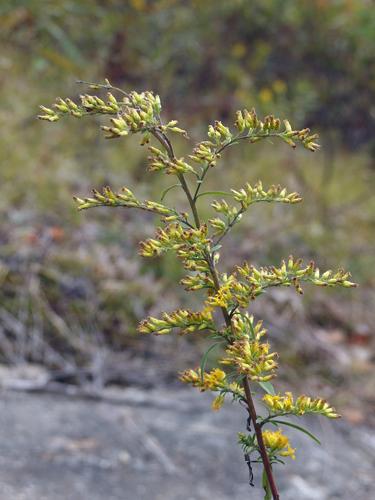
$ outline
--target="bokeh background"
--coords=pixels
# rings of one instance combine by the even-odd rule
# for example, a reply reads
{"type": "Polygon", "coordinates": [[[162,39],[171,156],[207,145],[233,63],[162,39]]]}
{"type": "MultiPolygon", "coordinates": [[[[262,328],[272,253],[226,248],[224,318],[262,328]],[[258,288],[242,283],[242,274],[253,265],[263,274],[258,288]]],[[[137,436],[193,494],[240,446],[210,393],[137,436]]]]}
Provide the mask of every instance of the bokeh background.
{"type": "MultiPolygon", "coordinates": [[[[103,388],[115,385],[152,388],[159,384],[177,388],[176,371],[198,363],[207,343],[199,338],[138,338],[135,326],[144,316],[183,305],[194,305],[197,298],[187,296],[176,283],[182,274],[178,263],[171,256],[155,261],[144,261],[137,254],[137,241],[153,234],[153,219],[147,214],[126,211],[94,210],[78,214],[71,196],[88,194],[91,188],[131,186],[137,194],[158,199],[167,181],[145,171],[147,151],[134,140],[106,141],[99,130],[100,120],[63,120],[51,125],[36,120],[39,104],[50,105],[56,96],[76,98],[85,90],[75,80],[102,81],[106,78],[125,89],[153,90],[161,96],[167,118],[175,118],[190,132],[191,142],[182,139],[176,146],[184,153],[205,133],[207,124],[219,119],[232,124],[235,109],[255,107],[260,115],[273,113],[299,127],[307,126],[320,133],[322,148],[317,154],[291,149],[284,144],[243,145],[230,152],[209,182],[212,188],[240,188],[244,181],[282,184],[302,193],[305,203],[295,206],[255,207],[234,231],[221,258],[228,270],[244,258],[261,265],[276,263],[291,254],[315,261],[323,268],[347,268],[361,287],[354,290],[307,290],[302,298],[287,289],[277,290],[254,305],[253,313],[263,318],[270,329],[271,340],[280,353],[280,387],[319,394],[330,399],[352,426],[374,425],[374,331],[375,125],[375,8],[372,0],[311,0],[303,3],[290,0],[208,0],[204,1],[160,0],[79,0],[2,0],[0,7],[0,187],[0,357],[4,370],[36,367],[70,386],[103,388]]],[[[180,196],[173,190],[169,198],[178,205],[180,196]]]]}

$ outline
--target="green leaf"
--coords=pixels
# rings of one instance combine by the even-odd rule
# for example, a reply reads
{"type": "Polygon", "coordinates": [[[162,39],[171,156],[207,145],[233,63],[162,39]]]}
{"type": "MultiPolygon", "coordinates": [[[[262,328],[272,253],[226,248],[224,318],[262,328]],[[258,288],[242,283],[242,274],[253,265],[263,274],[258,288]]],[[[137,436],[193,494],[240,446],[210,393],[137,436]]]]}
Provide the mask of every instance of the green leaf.
{"type": "Polygon", "coordinates": [[[178,184],[175,184],[171,186],[170,186],[164,190],[161,197],[161,201],[163,201],[167,193],[175,187],[181,187],[181,184],[177,183],[178,184]]]}
{"type": "Polygon", "coordinates": [[[232,194],[227,192],[221,191],[206,191],[208,192],[204,192],[198,195],[196,199],[197,199],[200,197],[208,195],[217,196],[233,196],[232,194]]]}
{"type": "MultiPolygon", "coordinates": [[[[252,321],[250,321],[250,319],[246,316],[243,317],[246,318],[247,322],[248,322],[251,334],[253,339],[255,340],[256,334],[255,336],[255,332],[252,321]]],[[[270,383],[269,385],[271,385],[270,383]]]]}
{"type": "Polygon", "coordinates": [[[224,342],[218,342],[211,345],[204,354],[201,361],[200,365],[201,375],[201,379],[203,383],[203,381],[204,373],[208,358],[209,355],[212,350],[219,345],[223,343],[224,342]]]}
{"type": "Polygon", "coordinates": [[[274,424],[279,424],[288,426],[296,429],[310,437],[312,439],[320,445],[321,445],[321,443],[319,439],[309,431],[303,427],[293,423],[287,421],[279,420],[274,420],[270,421],[274,424]]]}
{"type": "Polygon", "coordinates": [[[222,246],[223,245],[219,244],[211,248],[211,252],[213,253],[219,250],[222,246]]]}
{"type": "Polygon", "coordinates": [[[252,338],[254,341],[255,339],[255,333],[254,329],[253,324],[250,319],[250,318],[243,314],[239,312],[239,316],[248,324],[252,338]]]}
{"type": "Polygon", "coordinates": [[[285,462],[279,458],[278,457],[274,457],[275,462],[280,463],[280,464],[285,465],[285,462]]]}
{"type": "Polygon", "coordinates": [[[276,393],[274,388],[271,382],[267,381],[268,382],[258,382],[258,383],[266,393],[267,393],[274,396],[276,393]]]}

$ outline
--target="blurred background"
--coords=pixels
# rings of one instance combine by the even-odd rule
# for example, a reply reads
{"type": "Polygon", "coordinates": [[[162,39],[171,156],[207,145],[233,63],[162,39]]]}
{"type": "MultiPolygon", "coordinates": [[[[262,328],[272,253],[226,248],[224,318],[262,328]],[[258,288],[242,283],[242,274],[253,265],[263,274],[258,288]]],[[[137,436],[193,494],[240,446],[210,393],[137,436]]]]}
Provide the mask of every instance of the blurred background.
{"type": "MultiPolygon", "coordinates": [[[[213,189],[239,188],[247,181],[281,184],[301,193],[305,203],[295,206],[256,206],[233,232],[221,257],[226,270],[245,259],[260,265],[275,263],[291,254],[315,261],[322,268],[349,268],[360,287],[354,290],[306,289],[304,297],[296,296],[291,289],[276,290],[254,304],[253,312],[264,319],[273,344],[280,353],[280,387],[327,397],[343,415],[348,428],[369,428],[375,423],[373,411],[375,382],[374,355],[375,293],[374,289],[375,167],[375,12],[373,0],[312,0],[303,3],[290,0],[208,0],[204,1],[184,0],[79,0],[2,0],[0,7],[0,112],[1,134],[0,157],[0,282],[0,373],[3,387],[34,391],[51,388],[63,392],[97,394],[107,388],[122,387],[142,391],[165,387],[165,393],[179,389],[176,371],[198,364],[208,345],[199,338],[139,338],[135,326],[145,316],[197,303],[197,297],[187,296],[177,282],[182,273],[173,256],[147,262],[136,254],[138,241],[152,235],[154,222],[150,215],[129,211],[93,210],[77,214],[72,195],[86,196],[91,188],[131,186],[136,194],[158,200],[167,180],[145,171],[147,151],[139,147],[137,140],[106,141],[99,130],[100,120],[64,120],[50,125],[36,120],[40,103],[49,106],[56,96],[76,98],[85,90],[75,80],[102,81],[106,78],[127,90],[152,90],[160,94],[165,115],[189,130],[191,141],[181,140],[176,147],[185,154],[206,132],[207,124],[219,119],[232,124],[235,110],[255,107],[260,115],[271,113],[290,120],[295,128],[307,126],[321,134],[322,151],[314,154],[279,144],[243,145],[231,151],[208,182],[213,189]]],[[[125,495],[122,488],[111,497],[106,489],[98,496],[74,493],[68,498],[160,498],[147,491],[125,495]]],[[[18,396],[8,401],[16,416],[31,402],[18,396]]],[[[10,489],[1,498],[35,498],[10,489]]],[[[59,493],[38,492],[37,498],[60,498],[59,493]]],[[[330,494],[311,497],[306,494],[300,498],[347,498],[330,494]]],[[[182,202],[174,189],[169,196],[172,203],[182,202]]],[[[182,491],[162,498],[189,498],[182,491]]],[[[218,489],[217,498],[235,498],[232,490],[221,496],[218,489]]],[[[203,493],[195,493],[195,499],[211,498],[203,493]]]]}

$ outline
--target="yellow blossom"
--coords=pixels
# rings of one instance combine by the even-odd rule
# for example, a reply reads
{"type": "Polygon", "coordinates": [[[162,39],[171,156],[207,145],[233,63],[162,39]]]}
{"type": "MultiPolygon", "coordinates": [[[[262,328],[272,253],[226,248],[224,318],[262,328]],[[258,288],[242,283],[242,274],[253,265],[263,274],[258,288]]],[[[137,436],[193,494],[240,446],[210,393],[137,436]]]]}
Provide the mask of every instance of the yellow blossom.
{"type": "Polygon", "coordinates": [[[197,387],[202,391],[210,390],[213,391],[219,390],[225,386],[226,379],[226,375],[224,371],[220,369],[216,368],[208,372],[203,372],[203,375],[200,369],[196,370],[197,371],[190,369],[185,371],[180,374],[180,380],[185,383],[189,383],[195,387],[197,387]]]}
{"type": "Polygon", "coordinates": [[[220,394],[220,395],[216,397],[213,401],[211,406],[214,411],[218,411],[223,405],[224,404],[225,396],[224,394],[220,394]]]}
{"type": "Polygon", "coordinates": [[[257,340],[250,340],[246,338],[234,341],[226,350],[226,356],[220,362],[225,365],[232,365],[237,366],[239,372],[248,376],[251,380],[264,382],[270,380],[275,376],[274,372],[277,367],[277,364],[273,358],[277,356],[276,352],[270,353],[269,351],[270,347],[268,343],[262,343],[257,340]]]}
{"type": "Polygon", "coordinates": [[[340,416],[336,412],[334,408],[329,405],[326,401],[320,398],[313,398],[303,395],[298,397],[295,402],[292,393],[286,392],[284,396],[267,394],[263,397],[263,401],[268,408],[274,413],[288,413],[300,416],[309,413],[317,413],[330,418],[339,418],[340,416]]]}
{"type": "Polygon", "coordinates": [[[200,312],[195,312],[188,310],[182,309],[167,313],[163,313],[162,318],[149,317],[145,319],[139,324],[138,329],[139,333],[145,333],[166,334],[171,333],[173,329],[177,328],[184,334],[194,332],[194,331],[211,330],[215,328],[213,321],[211,312],[206,309],[200,312]]]}
{"type": "Polygon", "coordinates": [[[273,431],[266,430],[262,432],[264,443],[269,453],[285,457],[290,456],[294,461],[295,457],[295,449],[290,447],[289,438],[283,434],[281,430],[273,431]]]}

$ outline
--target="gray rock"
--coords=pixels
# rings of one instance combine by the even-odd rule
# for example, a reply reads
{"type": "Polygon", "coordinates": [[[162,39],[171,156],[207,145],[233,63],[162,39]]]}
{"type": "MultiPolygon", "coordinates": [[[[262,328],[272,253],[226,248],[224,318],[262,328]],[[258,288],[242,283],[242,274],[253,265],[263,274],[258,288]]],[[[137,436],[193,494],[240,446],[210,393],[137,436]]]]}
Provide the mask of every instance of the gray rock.
{"type": "MultiPolygon", "coordinates": [[[[210,410],[210,396],[189,390],[164,389],[148,391],[132,389],[122,391],[124,404],[114,404],[108,401],[92,401],[45,394],[27,394],[3,391],[1,399],[0,422],[0,500],[226,500],[263,499],[262,490],[248,486],[248,471],[240,449],[236,443],[236,433],[244,429],[245,413],[235,405],[228,404],[218,413],[210,410]]],[[[304,423],[320,436],[324,444],[321,448],[308,438],[296,432],[290,433],[293,446],[297,448],[297,461],[288,460],[286,467],[280,465],[275,472],[283,500],[301,499],[310,500],[368,500],[374,487],[375,441],[371,430],[361,427],[352,428],[344,422],[336,422],[312,420],[304,423]]],[[[259,484],[261,470],[254,466],[255,482],[259,484]]]]}

